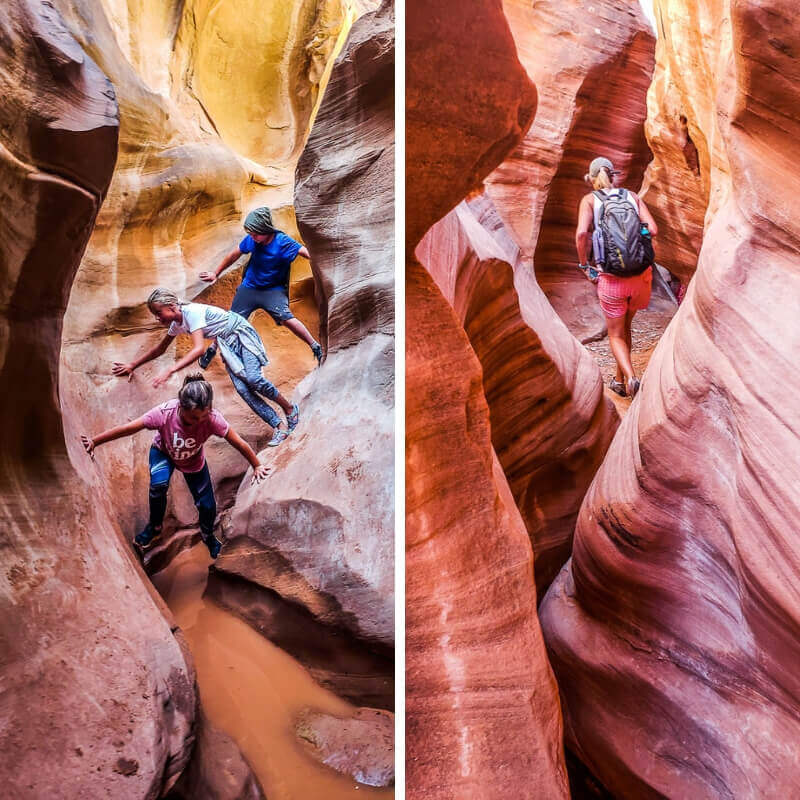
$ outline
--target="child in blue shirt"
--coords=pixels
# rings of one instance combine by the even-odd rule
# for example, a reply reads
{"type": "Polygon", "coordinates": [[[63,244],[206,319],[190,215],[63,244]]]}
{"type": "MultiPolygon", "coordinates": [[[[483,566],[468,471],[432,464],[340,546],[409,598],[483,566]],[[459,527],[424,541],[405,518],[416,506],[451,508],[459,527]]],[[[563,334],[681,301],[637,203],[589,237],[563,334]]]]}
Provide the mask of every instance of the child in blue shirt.
{"type": "MultiPolygon", "coordinates": [[[[283,325],[308,344],[319,364],[322,359],[322,349],[302,322],[294,317],[289,307],[289,281],[291,264],[298,255],[311,259],[307,248],[273,226],[271,211],[265,206],[248,213],[243,226],[247,234],[237,247],[228,254],[213,271],[199,273],[202,280],[213,283],[223,271],[232,265],[244,254],[251,254],[244,271],[242,281],[233,300],[231,310],[248,319],[256,309],[264,309],[278,325],[283,325]]],[[[200,367],[206,368],[217,352],[213,344],[200,359],[200,367]]]]}

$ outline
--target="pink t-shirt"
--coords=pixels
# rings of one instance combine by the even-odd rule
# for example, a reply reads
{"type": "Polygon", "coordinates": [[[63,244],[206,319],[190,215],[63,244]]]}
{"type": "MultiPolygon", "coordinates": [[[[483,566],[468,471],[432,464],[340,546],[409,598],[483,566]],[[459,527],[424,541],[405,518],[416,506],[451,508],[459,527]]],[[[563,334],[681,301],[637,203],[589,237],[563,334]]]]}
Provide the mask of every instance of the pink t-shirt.
{"type": "Polygon", "coordinates": [[[182,422],[179,412],[180,408],[179,399],[173,399],[148,411],[142,418],[146,428],[156,430],[153,445],[167,454],[180,472],[199,472],[206,462],[202,444],[212,435],[224,437],[229,429],[229,424],[219,412],[212,410],[207,420],[193,426],[188,426],[182,422]]]}

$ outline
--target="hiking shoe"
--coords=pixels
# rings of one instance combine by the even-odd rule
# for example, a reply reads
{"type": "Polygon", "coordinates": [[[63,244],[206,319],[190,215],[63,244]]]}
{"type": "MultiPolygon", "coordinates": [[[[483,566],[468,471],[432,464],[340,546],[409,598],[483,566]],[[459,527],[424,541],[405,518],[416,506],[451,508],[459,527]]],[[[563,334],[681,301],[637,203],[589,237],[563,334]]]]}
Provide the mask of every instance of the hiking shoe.
{"type": "Polygon", "coordinates": [[[611,391],[622,397],[626,397],[627,395],[625,385],[622,381],[618,381],[614,378],[612,378],[609,383],[609,387],[611,391]]]}
{"type": "Polygon", "coordinates": [[[286,415],[287,424],[288,428],[288,433],[291,433],[296,427],[299,421],[299,409],[297,404],[293,404],[291,413],[286,415]]]}
{"type": "Polygon", "coordinates": [[[222,547],[222,542],[216,538],[214,534],[206,535],[201,532],[201,537],[209,552],[212,559],[217,559],[222,547]]]}
{"type": "Polygon", "coordinates": [[[138,534],[136,536],[134,540],[137,545],[142,548],[146,548],[150,546],[155,538],[161,533],[161,530],[156,530],[148,523],[142,531],[138,534]]]}
{"type": "Polygon", "coordinates": [[[316,343],[311,346],[311,349],[318,363],[318,366],[321,366],[322,361],[323,357],[323,351],[321,345],[318,343],[316,343]]]}
{"type": "Polygon", "coordinates": [[[288,432],[280,427],[274,429],[272,438],[267,444],[267,446],[272,447],[276,447],[282,443],[288,436],[288,432]]]}
{"type": "Polygon", "coordinates": [[[206,370],[216,354],[216,350],[215,346],[211,345],[201,356],[198,361],[200,368],[206,370]]]}
{"type": "Polygon", "coordinates": [[[638,378],[633,377],[628,380],[627,385],[627,391],[632,399],[638,392],[640,388],[640,382],[638,378]]]}

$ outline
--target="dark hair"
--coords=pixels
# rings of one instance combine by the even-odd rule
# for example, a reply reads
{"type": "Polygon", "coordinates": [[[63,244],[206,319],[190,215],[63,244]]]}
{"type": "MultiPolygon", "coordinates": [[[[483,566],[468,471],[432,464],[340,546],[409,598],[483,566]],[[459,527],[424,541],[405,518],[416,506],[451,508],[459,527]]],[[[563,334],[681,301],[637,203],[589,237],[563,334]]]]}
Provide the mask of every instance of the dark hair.
{"type": "Polygon", "coordinates": [[[213,401],[213,390],[211,385],[206,381],[201,373],[194,373],[186,377],[180,390],[178,396],[181,407],[185,409],[202,409],[211,408],[213,401]]]}

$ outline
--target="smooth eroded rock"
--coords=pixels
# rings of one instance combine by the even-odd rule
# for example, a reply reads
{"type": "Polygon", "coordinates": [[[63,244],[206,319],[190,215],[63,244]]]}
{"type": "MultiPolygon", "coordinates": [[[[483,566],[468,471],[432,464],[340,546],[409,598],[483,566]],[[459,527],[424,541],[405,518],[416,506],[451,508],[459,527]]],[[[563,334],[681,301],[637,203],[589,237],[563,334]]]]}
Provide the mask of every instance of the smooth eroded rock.
{"type": "Polygon", "coordinates": [[[394,643],[394,314],[394,205],[394,15],[392,3],[384,3],[378,11],[364,16],[353,26],[348,42],[335,65],[309,141],[298,165],[295,203],[304,238],[312,251],[326,361],[299,386],[300,425],[274,455],[274,474],[264,486],[240,488],[229,532],[230,544],[217,563],[217,569],[273,590],[289,601],[305,606],[319,622],[346,629],[359,638],[386,648],[394,643]]]}
{"type": "Polygon", "coordinates": [[[195,706],[193,665],[180,637],[173,636],[163,605],[142,581],[143,574],[123,542],[111,506],[97,491],[95,466],[88,458],[79,473],[71,467],[66,450],[58,384],[62,320],[75,273],[112,177],[118,142],[118,108],[112,83],[71,33],[55,5],[12,1],[0,8],[0,29],[5,45],[0,53],[0,87],[5,101],[0,109],[0,170],[5,201],[0,209],[2,300],[0,304],[0,370],[4,424],[0,433],[0,526],[3,556],[0,637],[2,783],[7,796],[22,799],[48,797],[156,797],[175,780],[189,757],[195,706]]]}
{"type": "Polygon", "coordinates": [[[425,232],[483,180],[521,139],[535,112],[536,93],[519,64],[500,2],[411,4],[406,11],[406,127],[407,140],[406,209],[406,689],[406,779],[409,798],[506,798],[510,787],[519,798],[568,796],[557,691],[545,653],[537,620],[532,550],[526,531],[492,446],[488,408],[483,391],[481,368],[457,315],[413,252],[425,232]]]}
{"type": "Polygon", "coordinates": [[[563,699],[568,742],[615,795],[715,798],[793,797],[800,791],[797,751],[800,688],[794,666],[800,655],[800,572],[796,528],[800,507],[795,489],[800,461],[798,382],[792,363],[800,342],[795,310],[800,293],[797,263],[800,229],[795,209],[800,185],[793,163],[800,127],[797,79],[800,75],[800,13],[794,3],[771,0],[707,5],[699,17],[691,3],[655,3],[664,31],[661,74],[679,74],[699,127],[712,164],[708,221],[697,267],[685,300],[653,355],[641,394],[624,420],[581,510],[572,560],[558,578],[542,604],[542,621],[563,699]]]}

